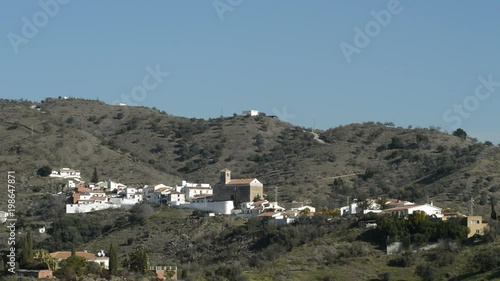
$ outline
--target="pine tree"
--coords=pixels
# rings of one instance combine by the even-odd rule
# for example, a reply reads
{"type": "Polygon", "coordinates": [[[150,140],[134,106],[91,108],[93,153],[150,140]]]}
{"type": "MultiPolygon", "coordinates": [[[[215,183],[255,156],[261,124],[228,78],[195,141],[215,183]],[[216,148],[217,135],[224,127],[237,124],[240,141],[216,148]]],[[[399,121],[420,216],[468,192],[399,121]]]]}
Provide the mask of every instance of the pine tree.
{"type": "Polygon", "coordinates": [[[115,246],[114,246],[112,242],[110,245],[109,254],[109,270],[111,274],[111,275],[115,275],[117,273],[118,261],[117,251],[115,246]]]}
{"type": "Polygon", "coordinates": [[[96,167],[95,167],[93,172],[93,176],[92,177],[91,182],[97,183],[99,180],[99,179],[96,167]]]}

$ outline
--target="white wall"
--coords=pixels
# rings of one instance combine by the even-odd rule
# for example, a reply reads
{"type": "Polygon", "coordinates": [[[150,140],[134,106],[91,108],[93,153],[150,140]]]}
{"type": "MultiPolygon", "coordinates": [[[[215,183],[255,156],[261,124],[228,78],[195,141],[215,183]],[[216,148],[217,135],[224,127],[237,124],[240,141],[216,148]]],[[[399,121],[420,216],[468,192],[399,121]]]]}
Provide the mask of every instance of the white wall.
{"type": "Polygon", "coordinates": [[[217,202],[195,203],[185,204],[174,206],[177,208],[183,208],[200,210],[213,212],[219,214],[230,215],[232,211],[233,209],[234,211],[234,202],[232,201],[219,201],[221,202],[217,202]]]}
{"type": "Polygon", "coordinates": [[[67,204],[66,207],[66,213],[84,213],[102,210],[113,208],[120,208],[120,205],[114,204],[110,204],[92,203],[90,204],[67,204]]]}

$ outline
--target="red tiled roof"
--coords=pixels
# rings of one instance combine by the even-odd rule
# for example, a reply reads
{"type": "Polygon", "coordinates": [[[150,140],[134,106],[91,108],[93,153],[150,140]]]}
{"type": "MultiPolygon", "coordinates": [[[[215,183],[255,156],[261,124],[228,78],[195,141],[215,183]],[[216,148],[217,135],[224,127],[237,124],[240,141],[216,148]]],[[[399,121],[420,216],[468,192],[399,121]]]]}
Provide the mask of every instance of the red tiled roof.
{"type": "Polygon", "coordinates": [[[258,215],[258,217],[271,217],[277,214],[278,213],[269,212],[265,212],[263,213],[258,215]]]}
{"type": "Polygon", "coordinates": [[[229,181],[226,185],[242,185],[251,184],[255,179],[256,178],[253,178],[249,179],[237,179],[229,181]]]}
{"type": "MultiPolygon", "coordinates": [[[[57,259],[66,259],[70,257],[71,256],[71,252],[69,251],[58,251],[60,252],[56,252],[50,253],[50,256],[57,259]]],[[[96,255],[91,253],[83,252],[76,252],[75,255],[86,259],[89,260],[101,258],[108,258],[106,257],[99,257],[96,255]]]]}

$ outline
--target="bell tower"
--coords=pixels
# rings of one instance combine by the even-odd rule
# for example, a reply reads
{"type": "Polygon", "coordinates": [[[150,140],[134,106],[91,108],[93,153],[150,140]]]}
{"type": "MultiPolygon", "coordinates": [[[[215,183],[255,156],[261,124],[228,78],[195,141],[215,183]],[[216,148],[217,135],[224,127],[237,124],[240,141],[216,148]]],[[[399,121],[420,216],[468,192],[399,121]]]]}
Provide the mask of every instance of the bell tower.
{"type": "Polygon", "coordinates": [[[220,179],[220,183],[224,185],[229,183],[231,180],[231,172],[228,168],[221,170],[220,173],[221,178],[220,179]]]}

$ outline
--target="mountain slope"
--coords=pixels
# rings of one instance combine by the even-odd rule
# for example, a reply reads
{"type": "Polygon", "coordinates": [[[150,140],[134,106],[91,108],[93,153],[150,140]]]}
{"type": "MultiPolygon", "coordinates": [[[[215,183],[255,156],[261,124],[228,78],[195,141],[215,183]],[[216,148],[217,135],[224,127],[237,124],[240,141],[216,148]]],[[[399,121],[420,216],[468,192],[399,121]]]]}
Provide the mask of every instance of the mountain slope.
{"type": "Polygon", "coordinates": [[[475,198],[477,212],[488,214],[488,197],[498,195],[500,180],[499,168],[500,158],[499,148],[456,137],[433,129],[404,129],[385,124],[371,122],[344,126],[324,131],[316,130],[319,140],[310,130],[292,125],[270,117],[228,117],[205,120],[177,117],[150,108],[107,105],[98,101],[74,99],[47,99],[41,104],[23,101],[0,101],[0,150],[0,166],[2,170],[17,170],[22,189],[29,193],[35,186],[42,186],[46,189],[51,185],[50,181],[36,176],[36,170],[46,163],[54,168],[69,167],[81,170],[88,182],[95,166],[98,170],[101,179],[111,179],[136,185],[160,182],[172,185],[183,179],[216,184],[219,178],[218,171],[226,167],[232,170],[235,177],[258,177],[265,185],[265,190],[272,199],[275,186],[279,187],[279,200],[285,202],[298,201],[311,202],[317,206],[338,207],[349,197],[386,196],[422,202],[433,200],[438,206],[453,207],[466,213],[471,195],[475,198]],[[29,107],[39,105],[40,111],[29,107]]]}

